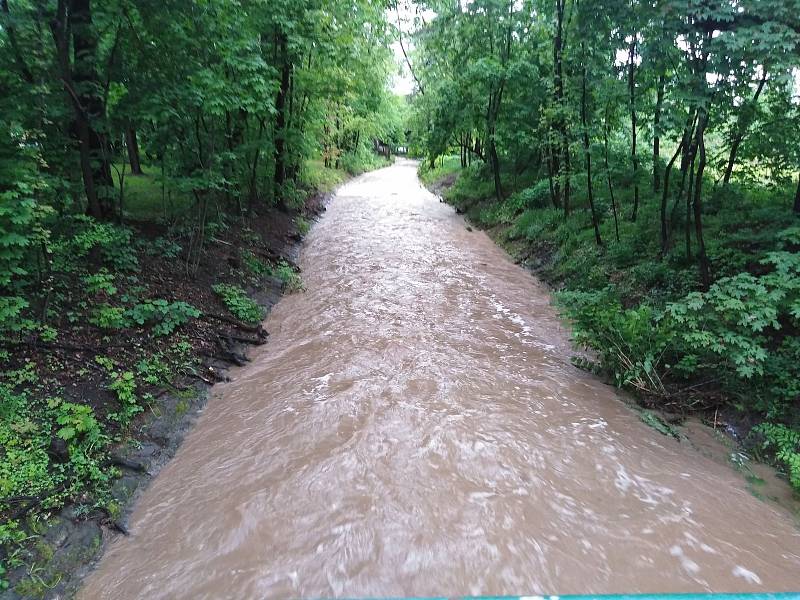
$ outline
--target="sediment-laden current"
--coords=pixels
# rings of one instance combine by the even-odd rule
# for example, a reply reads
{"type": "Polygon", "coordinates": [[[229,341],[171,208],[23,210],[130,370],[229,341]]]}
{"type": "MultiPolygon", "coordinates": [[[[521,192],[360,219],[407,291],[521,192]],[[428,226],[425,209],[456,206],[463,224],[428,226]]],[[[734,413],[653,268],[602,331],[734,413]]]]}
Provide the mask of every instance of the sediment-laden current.
{"type": "Polygon", "coordinates": [[[232,373],[233,382],[219,386],[173,461],[162,471],[136,505],[128,537],[115,540],[82,591],[81,598],[228,598],[700,591],[800,590],[800,533],[789,514],[750,495],[737,472],[648,427],[616,397],[616,390],[571,365],[569,340],[551,305],[547,289],[511,260],[482,233],[467,231],[462,219],[419,185],[413,163],[407,161],[360,177],[342,187],[310,235],[301,258],[306,291],[283,298],[265,322],[271,341],[253,353],[251,364],[232,373]]]}

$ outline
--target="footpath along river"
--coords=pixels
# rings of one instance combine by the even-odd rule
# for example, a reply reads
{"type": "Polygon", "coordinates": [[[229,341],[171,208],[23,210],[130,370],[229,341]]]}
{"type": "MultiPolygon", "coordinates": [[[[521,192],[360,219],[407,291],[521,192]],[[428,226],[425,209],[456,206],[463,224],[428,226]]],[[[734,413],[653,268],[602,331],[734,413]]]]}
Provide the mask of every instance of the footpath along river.
{"type": "Polygon", "coordinates": [[[419,185],[412,161],[404,161],[358,178],[342,187],[310,234],[301,258],[306,291],[283,298],[267,319],[270,342],[253,353],[251,365],[232,371],[233,382],[219,386],[177,455],[140,498],[131,519],[130,536],[115,539],[80,594],[82,599],[230,598],[701,591],[800,591],[800,533],[790,514],[749,494],[739,474],[643,424],[617,397],[614,389],[571,365],[568,335],[550,304],[548,290],[512,261],[483,233],[466,230],[462,218],[419,185]]]}

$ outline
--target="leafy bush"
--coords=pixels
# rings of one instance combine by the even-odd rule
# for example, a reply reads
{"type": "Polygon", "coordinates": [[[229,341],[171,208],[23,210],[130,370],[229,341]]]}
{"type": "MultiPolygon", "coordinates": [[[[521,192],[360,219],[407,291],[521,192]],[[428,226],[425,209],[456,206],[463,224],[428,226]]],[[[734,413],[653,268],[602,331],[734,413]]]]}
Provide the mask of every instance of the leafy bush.
{"type": "Polygon", "coordinates": [[[298,233],[303,236],[307,235],[310,229],[311,225],[309,221],[305,218],[301,216],[295,217],[295,223],[298,233]]]}
{"type": "Polygon", "coordinates": [[[302,280],[299,274],[285,261],[280,261],[277,266],[273,270],[273,274],[283,282],[284,289],[290,293],[302,290],[303,286],[302,280]]]}
{"type": "Polygon", "coordinates": [[[534,186],[526,188],[519,192],[520,199],[523,206],[528,209],[539,208],[545,208],[549,207],[551,203],[550,187],[548,179],[544,179],[538,181],[534,186]]]}
{"type": "Polygon", "coordinates": [[[79,260],[86,257],[92,252],[97,252],[102,258],[104,264],[114,271],[135,271],[138,267],[138,260],[132,244],[133,233],[130,228],[97,221],[85,215],[74,215],[60,221],[58,229],[54,231],[53,253],[54,265],[56,269],[68,272],[74,271],[83,263],[79,260]]]}
{"type": "Polygon", "coordinates": [[[94,295],[99,294],[105,294],[111,296],[117,293],[117,289],[114,284],[116,278],[114,274],[110,273],[104,268],[94,274],[85,276],[81,278],[87,292],[94,295]]]}
{"type": "Polygon", "coordinates": [[[93,309],[92,314],[89,318],[90,323],[102,329],[117,330],[130,326],[131,321],[128,316],[125,308],[112,306],[108,304],[102,304],[93,309]]]}
{"type": "MultiPolygon", "coordinates": [[[[2,500],[16,497],[36,499],[44,509],[54,509],[63,505],[66,500],[80,496],[100,502],[108,493],[110,473],[101,467],[109,441],[91,407],[75,402],[66,402],[57,397],[42,397],[37,394],[16,391],[7,383],[0,383],[0,505],[0,513],[14,510],[19,505],[2,500]],[[66,456],[55,457],[50,450],[54,436],[66,442],[68,449],[66,456]]],[[[0,546],[21,542],[26,537],[17,523],[8,521],[0,525],[0,546]]],[[[3,373],[9,381],[23,382],[30,379],[30,375],[23,372],[3,373]]]]}
{"type": "Polygon", "coordinates": [[[264,261],[258,257],[252,252],[248,250],[242,251],[242,260],[245,266],[250,273],[255,276],[258,277],[268,274],[270,271],[269,265],[264,261]]]}
{"type": "Polygon", "coordinates": [[[781,424],[763,423],[755,428],[756,432],[761,433],[764,437],[763,448],[772,454],[785,468],[791,484],[796,490],[800,491],[800,430],[794,429],[781,424]]]}
{"type": "Polygon", "coordinates": [[[23,312],[29,305],[23,286],[38,255],[48,246],[50,234],[46,221],[55,211],[38,200],[47,189],[44,179],[37,172],[39,157],[34,145],[25,141],[27,134],[19,124],[11,122],[0,116],[0,331],[18,331],[27,325],[23,321],[23,312]]]}
{"type": "Polygon", "coordinates": [[[227,308],[236,318],[246,323],[257,323],[261,321],[264,316],[262,308],[253,300],[248,296],[244,290],[237,286],[229,284],[224,284],[220,283],[212,286],[213,291],[220,297],[227,308]]]}
{"type": "Polygon", "coordinates": [[[764,376],[765,366],[771,352],[771,338],[786,324],[800,325],[800,253],[773,252],[762,263],[773,268],[771,272],[760,277],[744,273],[717,281],[706,293],[694,292],[686,296],[682,301],[670,304],[667,309],[669,316],[676,324],[684,353],[683,363],[693,366],[691,370],[703,368],[718,371],[725,377],[733,376],[738,379],[750,379],[755,376],[764,376]]]}
{"type": "Polygon", "coordinates": [[[648,393],[663,395],[665,391],[662,379],[665,370],[663,359],[672,333],[660,320],[661,315],[650,306],[642,305],[635,309],[623,309],[610,287],[600,292],[561,292],[556,298],[574,326],[574,341],[595,351],[601,368],[610,376],[618,387],[629,387],[648,393]]]}
{"type": "Polygon", "coordinates": [[[540,210],[526,210],[516,222],[514,228],[517,234],[531,241],[535,241],[547,237],[559,227],[563,220],[563,211],[552,208],[540,210]]]}
{"type": "Polygon", "coordinates": [[[352,175],[358,175],[365,172],[386,166],[391,163],[387,159],[362,146],[354,153],[349,152],[341,155],[339,162],[342,169],[352,175]]]}
{"type": "Polygon", "coordinates": [[[125,311],[125,316],[130,322],[140,325],[153,325],[152,331],[155,336],[168,336],[179,327],[187,323],[190,319],[199,317],[202,313],[193,306],[182,301],[172,302],[162,299],[156,299],[137,304],[125,311]]]}

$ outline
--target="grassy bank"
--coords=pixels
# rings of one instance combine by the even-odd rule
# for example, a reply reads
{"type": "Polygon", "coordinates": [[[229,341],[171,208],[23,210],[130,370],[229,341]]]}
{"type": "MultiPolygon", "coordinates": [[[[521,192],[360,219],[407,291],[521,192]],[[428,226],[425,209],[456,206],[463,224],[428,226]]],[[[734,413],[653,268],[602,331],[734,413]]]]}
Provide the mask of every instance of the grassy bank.
{"type": "Polygon", "coordinates": [[[547,174],[527,171],[503,174],[504,201],[498,203],[489,170],[480,162],[462,170],[458,157],[447,157],[420,169],[421,178],[473,222],[487,231],[516,258],[556,288],[559,308],[573,322],[575,341],[593,350],[597,360],[580,365],[603,375],[618,386],[633,391],[643,405],[661,410],[677,418],[692,412],[715,422],[726,421],[752,456],[773,461],[796,489],[800,489],[800,224],[790,208],[794,190],[762,187],[716,186],[710,179],[706,184],[709,193],[704,209],[705,237],[715,282],[704,292],[699,284],[694,235],[679,209],[672,211],[670,247],[663,255],[658,234],[660,197],[641,184],[641,203],[636,221],[631,221],[631,181],[612,173],[613,204],[606,180],[597,177],[594,191],[602,245],[597,244],[587,203],[585,186],[577,176],[572,183],[577,204],[567,217],[561,209],[552,208],[547,174]]]}
{"type": "MultiPolygon", "coordinates": [[[[352,174],[346,170],[325,168],[320,160],[306,163],[301,191],[287,208],[262,204],[258,211],[233,217],[211,201],[198,221],[198,206],[186,195],[168,195],[156,169],[145,165],[145,175],[124,177],[124,222],[101,222],[82,215],[47,219],[49,264],[27,274],[16,305],[0,305],[6,311],[0,343],[3,364],[0,397],[0,597],[47,597],[65,591],[75,569],[88,562],[101,545],[100,525],[125,533],[125,508],[137,488],[169,458],[202,402],[206,387],[224,379],[227,366],[246,363],[245,347],[267,342],[260,322],[282,293],[302,289],[301,273],[293,261],[294,249],[322,207],[323,197],[352,174]]],[[[356,173],[386,164],[377,159],[350,165],[356,173]]]]}

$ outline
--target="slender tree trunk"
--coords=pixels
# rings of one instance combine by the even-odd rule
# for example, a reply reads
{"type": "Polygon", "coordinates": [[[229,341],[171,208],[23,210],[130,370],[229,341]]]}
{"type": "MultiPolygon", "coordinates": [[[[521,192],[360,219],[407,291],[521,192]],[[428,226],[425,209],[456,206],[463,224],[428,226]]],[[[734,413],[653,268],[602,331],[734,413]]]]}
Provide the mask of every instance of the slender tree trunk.
{"type": "Polygon", "coordinates": [[[64,83],[75,107],[75,120],[74,125],[80,145],[80,162],[88,204],[89,213],[96,218],[113,218],[112,194],[113,182],[108,158],[109,154],[106,137],[98,130],[106,112],[100,94],[102,87],[97,70],[97,53],[98,39],[93,23],[90,0],[69,0],[68,28],[72,35],[73,68],[70,74],[68,61],[62,67],[64,83]]]}
{"type": "Polygon", "coordinates": [[[629,46],[629,66],[628,79],[630,110],[631,126],[631,157],[633,170],[634,188],[634,201],[631,218],[634,223],[637,218],[639,203],[638,168],[637,141],[637,119],[635,99],[635,69],[636,33],[629,46]]]}
{"type": "Polygon", "coordinates": [[[685,203],[685,250],[686,260],[689,261],[692,259],[691,236],[692,220],[692,203],[695,168],[694,157],[691,162],[689,174],[689,185],[686,196],[685,203]]]}
{"type": "Polygon", "coordinates": [[[131,171],[131,175],[142,175],[143,173],[141,166],[138,142],[136,132],[131,126],[126,129],[126,143],[131,171]]]}
{"type": "Polygon", "coordinates": [[[560,208],[558,201],[557,192],[554,180],[554,173],[553,164],[554,160],[553,155],[552,145],[548,139],[547,146],[547,157],[546,162],[549,187],[551,202],[554,208],[560,208]]]}
{"type": "Polygon", "coordinates": [[[500,164],[493,133],[489,135],[488,150],[490,161],[493,173],[495,192],[498,202],[503,202],[503,196],[500,172],[500,164]]]}
{"type": "Polygon", "coordinates": [[[285,209],[285,200],[282,193],[286,178],[286,156],[285,149],[286,143],[287,103],[290,83],[291,67],[288,55],[288,41],[285,33],[279,32],[276,41],[281,68],[281,80],[275,103],[276,111],[276,121],[274,141],[274,154],[275,170],[274,175],[275,193],[279,195],[279,205],[285,209]]]}
{"type": "Polygon", "coordinates": [[[612,205],[612,210],[614,221],[616,242],[620,242],[617,209],[615,198],[613,185],[611,177],[609,161],[609,148],[608,131],[609,127],[608,122],[608,115],[606,115],[606,120],[603,128],[604,138],[604,157],[606,176],[609,193],[612,205]]]}
{"type": "Polygon", "coordinates": [[[555,0],[556,26],[553,43],[554,83],[554,95],[556,115],[553,128],[557,138],[555,145],[556,152],[553,152],[552,159],[553,172],[556,179],[554,187],[556,204],[563,205],[565,214],[569,214],[569,146],[567,137],[564,110],[563,54],[564,46],[564,32],[565,0],[555,0]],[[562,202],[561,184],[563,179],[563,200],[562,202]]]}
{"type": "Polygon", "coordinates": [[[723,185],[727,185],[730,181],[738,152],[739,148],[752,121],[758,100],[764,88],[767,78],[767,71],[764,69],[763,75],[759,81],[757,88],[748,106],[741,108],[739,118],[737,122],[727,163],[723,178],[723,185]]]}
{"type": "Polygon", "coordinates": [[[567,133],[565,129],[562,141],[563,169],[563,192],[564,210],[565,216],[569,216],[571,210],[571,206],[570,202],[571,198],[571,162],[569,148],[569,141],[567,133]]]}
{"type": "Polygon", "coordinates": [[[665,168],[660,211],[661,239],[661,256],[665,257],[669,249],[669,225],[667,217],[667,211],[669,191],[669,182],[672,169],[674,164],[683,148],[684,140],[682,139],[678,147],[665,168]]]}
{"type": "Polygon", "coordinates": [[[581,48],[583,56],[581,96],[581,115],[587,182],[587,193],[590,206],[592,222],[594,230],[596,242],[597,246],[602,246],[602,240],[599,228],[599,222],[595,207],[593,189],[591,154],[591,149],[588,128],[587,105],[587,77],[585,59],[585,44],[581,41],[581,48]]]}
{"type": "Polygon", "coordinates": [[[665,91],[666,74],[662,72],[659,76],[657,87],[656,100],[653,125],[653,190],[657,193],[661,186],[660,147],[661,123],[661,115],[665,91]]]}
{"type": "Polygon", "coordinates": [[[696,123],[697,111],[691,111],[687,119],[686,125],[684,129],[681,147],[682,147],[681,162],[680,166],[681,178],[678,190],[676,202],[683,197],[687,177],[687,173],[693,159],[691,154],[692,144],[696,123]]]}
{"type": "MultiPolygon", "coordinates": [[[[261,144],[259,143],[254,151],[254,155],[250,171],[250,178],[248,200],[248,211],[251,215],[253,213],[258,196],[258,167],[261,151],[261,144]]],[[[263,119],[259,118],[259,124],[258,138],[259,142],[265,128],[265,123],[263,119]]]]}
{"type": "MultiPolygon", "coordinates": [[[[336,153],[335,157],[334,168],[338,170],[340,168],[341,152],[341,122],[339,114],[339,108],[337,105],[337,110],[335,120],[335,143],[336,153]]],[[[384,155],[386,151],[385,144],[384,147],[384,155]]]]}
{"type": "Polygon", "coordinates": [[[798,174],[798,183],[795,195],[793,209],[793,213],[800,215],[800,174],[798,174]]]}
{"type": "Polygon", "coordinates": [[[704,132],[708,117],[705,115],[702,126],[698,128],[698,132],[699,160],[695,180],[693,206],[696,242],[698,249],[698,263],[700,274],[700,282],[703,290],[708,290],[711,278],[709,262],[704,243],[702,215],[702,191],[703,175],[706,164],[706,151],[704,141],[704,132]]]}
{"type": "Polygon", "coordinates": [[[503,202],[503,196],[500,172],[500,164],[495,141],[496,123],[503,91],[503,84],[501,83],[499,89],[490,88],[486,117],[487,150],[494,181],[495,193],[498,202],[503,202]]]}

